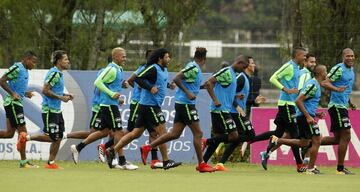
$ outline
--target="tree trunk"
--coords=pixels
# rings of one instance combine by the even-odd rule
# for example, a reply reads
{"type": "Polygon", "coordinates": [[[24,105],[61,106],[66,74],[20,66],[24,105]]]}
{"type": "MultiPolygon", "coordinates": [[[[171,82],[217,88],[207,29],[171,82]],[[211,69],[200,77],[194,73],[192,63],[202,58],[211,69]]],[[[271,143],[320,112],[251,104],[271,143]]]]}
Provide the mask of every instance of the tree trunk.
{"type": "Polygon", "coordinates": [[[98,2],[98,7],[96,12],[95,27],[95,33],[93,41],[91,46],[88,65],[87,67],[85,63],[84,69],[96,69],[97,67],[97,62],[100,50],[100,48],[102,40],[102,35],[104,26],[104,22],[105,12],[103,0],[98,2]]]}
{"type": "Polygon", "coordinates": [[[294,41],[293,48],[297,47],[301,47],[303,46],[302,39],[302,34],[303,36],[302,29],[302,18],[300,4],[300,0],[296,0],[295,5],[295,19],[293,31],[294,37],[294,41]]]}

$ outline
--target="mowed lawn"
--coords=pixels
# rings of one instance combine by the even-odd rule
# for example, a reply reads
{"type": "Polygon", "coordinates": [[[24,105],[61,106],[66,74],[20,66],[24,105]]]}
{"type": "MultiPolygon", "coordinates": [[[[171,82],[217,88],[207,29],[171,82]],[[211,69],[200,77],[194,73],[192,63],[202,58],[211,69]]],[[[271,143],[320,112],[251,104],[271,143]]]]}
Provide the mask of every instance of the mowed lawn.
{"type": "MultiPolygon", "coordinates": [[[[188,164],[169,170],[152,170],[147,166],[139,165],[139,169],[135,171],[117,170],[110,170],[105,164],[101,164],[97,162],[82,162],[78,165],[75,165],[71,162],[57,162],[65,169],[61,170],[47,170],[43,168],[35,169],[19,169],[17,161],[0,161],[0,192],[7,192],[71,192],[75,191],[96,192],[118,191],[129,192],[175,192],[179,191],[184,192],[239,192],[241,191],[252,192],[260,191],[265,192],[277,191],[275,192],[314,191],[318,192],[343,191],[347,192],[354,191],[360,192],[360,168],[350,168],[357,175],[335,175],[335,167],[321,167],[322,175],[297,174],[294,167],[280,166],[270,166],[268,171],[263,171],[260,165],[240,164],[226,164],[230,171],[226,172],[204,173],[199,173],[195,171],[195,166],[188,164]]],[[[43,166],[44,162],[37,161],[33,163],[43,166]]]]}

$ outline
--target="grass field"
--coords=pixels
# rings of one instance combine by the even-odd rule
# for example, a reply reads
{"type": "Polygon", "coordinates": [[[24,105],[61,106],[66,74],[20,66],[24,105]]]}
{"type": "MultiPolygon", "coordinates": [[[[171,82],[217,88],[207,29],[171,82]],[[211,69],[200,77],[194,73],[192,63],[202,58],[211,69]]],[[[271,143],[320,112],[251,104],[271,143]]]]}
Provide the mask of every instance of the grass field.
{"type": "MultiPolygon", "coordinates": [[[[203,173],[196,173],[194,165],[183,165],[180,167],[166,171],[162,170],[152,170],[147,166],[139,165],[139,169],[135,171],[115,170],[110,170],[103,164],[95,162],[82,162],[78,165],[75,165],[71,162],[57,162],[65,169],[61,170],[47,170],[43,168],[35,169],[18,169],[18,161],[0,161],[0,192],[28,192],[32,191],[41,192],[71,192],[75,191],[98,192],[116,191],[133,192],[141,191],[146,192],[175,192],[179,191],[184,192],[232,192],[241,191],[254,192],[259,191],[268,192],[274,191],[278,192],[285,191],[291,192],[300,191],[312,191],[321,192],[342,191],[346,192],[355,191],[360,191],[360,169],[350,169],[357,175],[336,175],[333,167],[321,167],[322,175],[309,175],[296,173],[294,167],[278,166],[270,166],[268,171],[264,172],[259,165],[241,164],[230,164],[226,166],[231,170],[227,172],[203,173]]],[[[43,162],[33,162],[39,165],[43,165],[43,162]]]]}

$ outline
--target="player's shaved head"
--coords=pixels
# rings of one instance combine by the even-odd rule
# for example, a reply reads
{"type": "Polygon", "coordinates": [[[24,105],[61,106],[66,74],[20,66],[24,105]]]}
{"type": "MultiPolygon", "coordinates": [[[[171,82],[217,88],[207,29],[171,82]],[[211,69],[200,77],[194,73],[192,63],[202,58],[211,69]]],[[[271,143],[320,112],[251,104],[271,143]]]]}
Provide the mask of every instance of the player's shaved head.
{"type": "Polygon", "coordinates": [[[342,54],[344,57],[347,53],[348,55],[349,53],[353,55],[354,53],[352,49],[350,48],[345,48],[346,49],[343,49],[342,54]]]}
{"type": "Polygon", "coordinates": [[[318,77],[321,73],[327,69],[325,65],[316,65],[314,68],[313,72],[315,77],[318,77]]]}

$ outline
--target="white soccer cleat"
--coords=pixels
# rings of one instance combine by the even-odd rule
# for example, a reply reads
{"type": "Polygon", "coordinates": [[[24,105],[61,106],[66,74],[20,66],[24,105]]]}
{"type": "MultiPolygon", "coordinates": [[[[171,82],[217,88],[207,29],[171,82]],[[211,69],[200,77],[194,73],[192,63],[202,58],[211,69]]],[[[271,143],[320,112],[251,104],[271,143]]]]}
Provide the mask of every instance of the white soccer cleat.
{"type": "Polygon", "coordinates": [[[120,164],[115,165],[114,169],[115,167],[115,169],[130,170],[134,170],[138,169],[138,166],[135,165],[130,162],[127,162],[123,165],[118,165],[120,164]]]}
{"type": "Polygon", "coordinates": [[[76,148],[76,145],[71,145],[70,149],[71,148],[72,157],[75,164],[78,164],[79,158],[79,153],[76,148]]]}
{"type": "Polygon", "coordinates": [[[105,152],[106,151],[105,144],[100,144],[97,146],[97,150],[99,159],[102,163],[106,163],[106,159],[105,152]]]}

